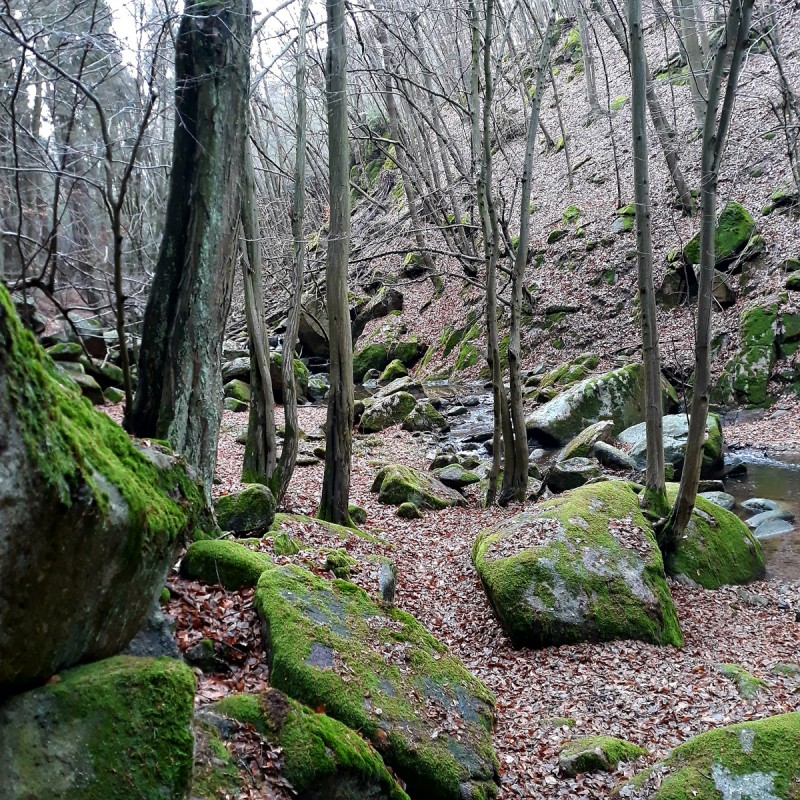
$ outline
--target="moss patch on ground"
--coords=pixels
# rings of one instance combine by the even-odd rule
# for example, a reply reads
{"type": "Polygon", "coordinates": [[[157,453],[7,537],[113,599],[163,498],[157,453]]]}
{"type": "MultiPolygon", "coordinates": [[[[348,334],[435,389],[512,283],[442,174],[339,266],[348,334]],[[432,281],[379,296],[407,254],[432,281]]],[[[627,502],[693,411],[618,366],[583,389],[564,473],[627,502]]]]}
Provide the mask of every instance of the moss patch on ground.
{"type": "Polygon", "coordinates": [[[674,605],[666,583],[661,555],[650,527],[639,508],[637,495],[627,482],[607,481],[584,486],[537,504],[531,512],[522,513],[478,534],[471,556],[494,607],[514,646],[547,646],[573,642],[636,639],[661,644],[682,645],[682,637],[674,605]]]}
{"type": "Polygon", "coordinates": [[[405,782],[410,795],[460,800],[465,785],[476,800],[496,795],[496,763],[491,742],[494,702],[491,693],[478,680],[411,616],[397,609],[384,610],[361,589],[340,579],[329,582],[293,565],[267,570],[260,579],[254,602],[265,631],[272,684],[312,708],[324,707],[326,713],[367,737],[405,782]],[[447,718],[458,720],[458,733],[445,722],[447,718]]]}

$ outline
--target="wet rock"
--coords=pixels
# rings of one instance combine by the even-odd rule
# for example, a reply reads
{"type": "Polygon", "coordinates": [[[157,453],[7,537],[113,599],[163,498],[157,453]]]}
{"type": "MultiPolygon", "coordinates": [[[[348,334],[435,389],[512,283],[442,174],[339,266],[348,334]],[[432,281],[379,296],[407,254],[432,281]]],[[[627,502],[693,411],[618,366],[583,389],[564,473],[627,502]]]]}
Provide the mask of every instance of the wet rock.
{"type": "Polygon", "coordinates": [[[794,530],[794,525],[786,520],[778,519],[771,519],[760,524],[754,531],[755,537],[760,540],[790,532],[794,530]]]}
{"type": "Polygon", "coordinates": [[[701,496],[713,503],[727,510],[732,511],[735,506],[735,498],[731,495],[725,492],[719,491],[707,491],[699,493],[701,496]]]}
{"type": "Polygon", "coordinates": [[[757,513],[768,511],[780,510],[780,504],[773,500],[765,498],[751,498],[740,503],[742,507],[752,512],[757,513]]]}
{"type": "Polygon", "coordinates": [[[775,510],[765,511],[759,513],[746,520],[746,523],[749,528],[754,529],[767,522],[776,520],[780,520],[790,522],[794,521],[794,514],[788,510],[776,509],[775,510]]]}

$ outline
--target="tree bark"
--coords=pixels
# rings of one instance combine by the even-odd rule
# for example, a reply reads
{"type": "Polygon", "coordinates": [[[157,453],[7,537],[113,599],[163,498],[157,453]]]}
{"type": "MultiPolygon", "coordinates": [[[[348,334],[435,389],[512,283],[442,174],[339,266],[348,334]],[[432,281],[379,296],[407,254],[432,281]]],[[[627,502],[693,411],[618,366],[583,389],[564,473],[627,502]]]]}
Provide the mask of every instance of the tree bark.
{"type": "Polygon", "coordinates": [[[330,357],[330,390],[327,414],[326,449],[325,465],[319,515],[322,520],[350,526],[349,500],[354,400],[351,330],[347,296],[350,220],[348,118],[347,113],[347,38],[344,0],[326,0],[328,47],[326,65],[326,88],[329,142],[330,227],[326,267],[327,308],[329,321],[330,357]]]}
{"type": "Polygon", "coordinates": [[[197,469],[209,495],[213,477],[222,400],[220,363],[224,329],[230,302],[240,190],[238,180],[244,153],[249,85],[250,0],[222,0],[188,5],[176,41],[176,117],[171,178],[164,234],[144,320],[138,386],[129,427],[138,436],[166,439],[197,469]]]}

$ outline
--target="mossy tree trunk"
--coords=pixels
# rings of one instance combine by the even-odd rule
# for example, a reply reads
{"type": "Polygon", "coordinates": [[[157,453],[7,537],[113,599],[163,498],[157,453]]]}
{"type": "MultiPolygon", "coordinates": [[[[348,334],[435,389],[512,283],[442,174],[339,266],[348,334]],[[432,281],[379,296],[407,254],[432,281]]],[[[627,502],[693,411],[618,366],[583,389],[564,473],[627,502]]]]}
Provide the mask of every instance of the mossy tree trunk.
{"type": "Polygon", "coordinates": [[[224,329],[230,302],[239,211],[240,179],[246,139],[249,84],[249,47],[252,10],[250,0],[210,0],[187,5],[176,40],[176,114],[172,168],[164,234],[144,319],[139,371],[139,383],[130,420],[131,432],[143,437],[166,439],[197,469],[209,493],[214,470],[222,400],[220,363],[224,329]]]}
{"type": "Polygon", "coordinates": [[[353,359],[351,328],[347,294],[350,225],[349,152],[347,105],[347,38],[344,0],[326,0],[328,47],[326,63],[326,84],[329,157],[330,223],[326,268],[326,300],[329,324],[330,358],[330,388],[326,427],[326,456],[319,513],[320,519],[350,526],[349,505],[350,478],[354,411],[353,359]]]}
{"type": "Polygon", "coordinates": [[[628,22],[632,79],[632,118],[634,183],[635,189],[638,284],[642,337],[642,350],[645,391],[645,413],[647,452],[646,479],[644,499],[648,508],[660,517],[665,516],[669,508],[667,501],[664,468],[663,420],[659,342],[653,274],[648,148],[646,117],[646,88],[647,80],[641,0],[628,0],[628,22]]]}
{"type": "Polygon", "coordinates": [[[718,175],[729,127],[750,26],[754,0],[734,0],[729,9],[725,31],[714,59],[709,82],[702,141],[701,182],[700,275],[699,279],[693,390],[685,460],[678,495],[666,524],[659,532],[659,544],[665,553],[673,552],[690,519],[698,491],[709,402],[710,380],[710,355],[712,292],[715,263],[715,236],[718,175]],[[733,52],[722,108],[717,120],[723,77],[728,57],[733,52]]]}

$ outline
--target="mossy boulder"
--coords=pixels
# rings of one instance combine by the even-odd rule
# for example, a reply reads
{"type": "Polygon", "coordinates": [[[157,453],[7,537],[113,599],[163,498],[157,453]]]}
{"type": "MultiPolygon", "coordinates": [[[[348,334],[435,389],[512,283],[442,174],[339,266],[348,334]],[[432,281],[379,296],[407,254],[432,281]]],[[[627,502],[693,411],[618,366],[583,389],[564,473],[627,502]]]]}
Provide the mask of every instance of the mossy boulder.
{"type": "Polygon", "coordinates": [[[254,587],[263,571],[272,565],[270,557],[266,554],[254,552],[244,545],[233,541],[220,539],[196,541],[190,545],[181,562],[181,575],[186,578],[212,585],[220,585],[233,592],[246,587],[254,587]]]}
{"type": "Polygon", "coordinates": [[[588,427],[571,439],[559,454],[559,460],[568,460],[576,457],[585,458],[592,454],[594,446],[598,441],[608,443],[612,437],[613,422],[609,420],[603,420],[588,427]]]}
{"type": "Polygon", "coordinates": [[[156,659],[119,656],[61,672],[58,681],[15,696],[0,706],[0,792],[5,800],[130,800],[134,798],[158,798],[162,800],[186,800],[192,781],[194,739],[191,729],[195,683],[192,669],[177,660],[162,658],[156,659]]]}
{"type": "Polygon", "coordinates": [[[433,470],[433,475],[446,486],[459,490],[471,485],[479,483],[481,479],[477,474],[466,469],[459,463],[454,463],[433,470]]]}
{"type": "MultiPolygon", "coordinates": [[[[740,204],[736,202],[730,202],[723,209],[718,218],[714,236],[715,260],[717,266],[721,266],[732,260],[744,250],[754,233],[756,228],[752,215],[740,204]]],[[[683,252],[684,261],[695,266],[700,263],[700,236],[698,232],[685,246],[683,252]]]]}
{"type": "MultiPolygon", "coordinates": [[[[270,374],[273,391],[276,402],[283,403],[283,393],[284,385],[282,369],[283,355],[274,351],[270,351],[270,374]]],[[[308,368],[303,362],[296,358],[293,361],[293,368],[296,388],[299,397],[303,398],[308,395],[308,386],[310,375],[308,368]]]]}
{"type": "Polygon", "coordinates": [[[621,762],[632,761],[641,756],[646,754],[646,749],[625,740],[609,736],[587,736],[569,741],[560,751],[558,760],[560,772],[570,778],[582,773],[601,771],[613,772],[621,762]]]}
{"type": "Polygon", "coordinates": [[[222,496],[215,503],[215,511],[220,529],[227,531],[231,531],[237,534],[245,534],[252,531],[268,529],[274,520],[276,508],[276,500],[269,488],[260,484],[251,484],[241,491],[222,496]]]}
{"type": "Polygon", "coordinates": [[[744,699],[749,700],[755,700],[758,695],[763,689],[767,688],[767,683],[763,680],[753,675],[742,667],[736,664],[728,663],[722,663],[716,665],[720,672],[724,676],[734,683],[740,696],[744,699]]]}
{"type": "Polygon", "coordinates": [[[552,465],[546,476],[546,484],[553,492],[560,492],[576,488],[600,477],[601,470],[597,462],[584,457],[575,457],[567,459],[558,460],[552,465]]]}
{"type": "Polygon", "coordinates": [[[400,359],[393,359],[386,367],[381,374],[377,382],[381,385],[386,385],[397,379],[405,376],[408,374],[408,370],[400,359]]]}
{"type": "MultiPolygon", "coordinates": [[[[697,496],[692,516],[673,554],[666,559],[667,573],[674,576],[683,576],[707,589],[714,589],[724,585],[741,584],[763,577],[765,568],[761,546],[746,525],[733,513],[711,502],[702,496],[697,496]]],[[[670,482],[667,486],[668,501],[673,504],[677,495],[678,485],[670,482]]]]}
{"type": "Polygon", "coordinates": [[[639,508],[638,498],[628,482],[605,481],[581,487],[535,505],[532,511],[521,513],[478,534],[471,555],[488,595],[513,645],[541,647],[575,642],[633,639],[660,644],[681,645],[682,638],[676,612],[664,576],[662,557],[650,527],[639,508]]]}
{"type": "Polygon", "coordinates": [[[390,464],[380,469],[376,475],[370,490],[377,493],[379,502],[389,505],[399,505],[410,502],[418,508],[437,510],[452,506],[465,504],[464,497],[456,490],[446,486],[434,476],[407,466],[398,464],[390,464]]]}
{"type": "Polygon", "coordinates": [[[674,749],[668,758],[651,769],[637,775],[619,791],[619,797],[634,797],[638,800],[717,800],[721,798],[737,798],[757,800],[795,800],[800,779],[800,712],[793,712],[719,728],[700,734],[674,749]]]}
{"type": "Polygon", "coordinates": [[[454,800],[495,797],[497,770],[491,739],[494,700],[488,690],[411,616],[395,608],[386,610],[355,585],[339,580],[328,581],[293,565],[270,569],[262,575],[254,600],[265,633],[272,685],[312,708],[325,708],[325,713],[364,735],[405,783],[411,797],[431,797],[454,800]]]}
{"type": "Polygon", "coordinates": [[[82,395],[88,399],[94,405],[102,405],[104,401],[102,388],[95,378],[83,372],[70,370],[67,374],[69,378],[79,389],[82,395]]]}
{"type": "Polygon", "coordinates": [[[378,343],[369,343],[355,353],[353,360],[353,372],[355,382],[360,383],[362,382],[366,373],[372,369],[382,372],[388,365],[391,361],[387,345],[378,343]]]}
{"type": "Polygon", "coordinates": [[[69,361],[76,362],[84,355],[84,351],[81,345],[77,342],[70,342],[58,342],[54,344],[46,349],[47,354],[55,361],[69,361]]]}
{"type": "Polygon", "coordinates": [[[406,519],[420,519],[424,516],[418,507],[411,502],[403,502],[397,508],[396,515],[401,518],[406,519]]]}
{"type": "Polygon", "coordinates": [[[377,751],[347,726],[323,713],[316,713],[274,688],[270,688],[259,694],[232,695],[212,705],[214,711],[227,717],[253,726],[258,733],[281,750],[283,762],[282,775],[291,785],[300,800],[328,800],[333,797],[342,800],[408,800],[408,796],[390,774],[377,751]]]}
{"type": "Polygon", "coordinates": [[[382,431],[405,420],[418,404],[416,398],[408,392],[399,391],[382,398],[374,400],[367,405],[361,416],[359,425],[363,433],[372,433],[382,431]]]}
{"type": "Polygon", "coordinates": [[[250,387],[248,383],[238,379],[234,379],[225,385],[223,389],[224,398],[232,398],[246,404],[250,402],[250,387]]]}
{"type": "Polygon", "coordinates": [[[122,650],[140,627],[184,541],[198,530],[209,531],[216,529],[202,490],[179,459],[158,445],[134,441],[105,414],[96,412],[57,368],[18,319],[5,289],[0,285],[0,547],[0,586],[14,588],[0,596],[0,695],[43,682],[58,671],[83,661],[105,658],[122,650]]]}
{"type": "Polygon", "coordinates": [[[540,389],[555,387],[562,389],[567,388],[588,376],[591,370],[595,369],[599,363],[599,358],[593,354],[583,354],[571,361],[565,362],[545,373],[538,379],[537,384],[540,389]]]}
{"type": "MultiPolygon", "coordinates": [[[[615,434],[644,419],[644,373],[640,363],[629,365],[595,377],[590,377],[580,381],[533,411],[526,419],[526,427],[529,434],[548,444],[564,445],[588,426],[605,419],[613,421],[611,432],[615,434]]],[[[674,406],[677,400],[674,390],[665,380],[663,387],[664,403],[667,408],[674,406]]]]}
{"type": "Polygon", "coordinates": [[[439,413],[427,399],[419,401],[411,412],[407,415],[402,424],[402,429],[413,432],[436,432],[443,433],[449,431],[449,424],[443,415],[439,413]]]}

